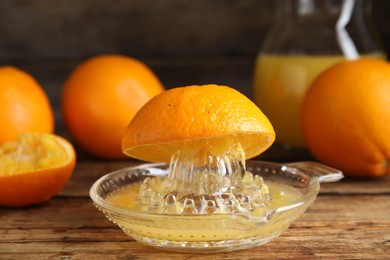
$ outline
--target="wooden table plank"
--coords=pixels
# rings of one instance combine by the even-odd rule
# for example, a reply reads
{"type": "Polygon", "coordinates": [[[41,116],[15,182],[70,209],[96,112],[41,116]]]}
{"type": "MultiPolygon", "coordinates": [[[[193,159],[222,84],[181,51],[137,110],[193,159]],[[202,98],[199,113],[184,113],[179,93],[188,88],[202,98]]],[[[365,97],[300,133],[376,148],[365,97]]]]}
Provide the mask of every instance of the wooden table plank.
{"type": "Polygon", "coordinates": [[[320,195],[315,202],[302,217],[297,220],[282,236],[267,244],[256,248],[235,252],[207,255],[189,254],[169,252],[145,246],[128,237],[104,217],[102,213],[95,209],[90,200],[85,197],[72,198],[60,196],[43,205],[24,209],[0,209],[0,259],[8,259],[25,256],[31,259],[51,258],[56,259],[86,259],[90,258],[101,259],[141,259],[181,259],[185,258],[198,259],[251,259],[255,258],[270,259],[280,258],[309,259],[316,257],[344,259],[386,259],[390,251],[390,201],[388,195],[339,195],[320,195]]]}
{"type": "MultiPolygon", "coordinates": [[[[149,247],[135,241],[126,235],[117,227],[105,218],[103,214],[94,207],[88,195],[90,187],[98,178],[111,171],[143,163],[132,159],[113,161],[98,160],[82,155],[69,182],[59,195],[42,205],[18,209],[0,208],[0,259],[163,259],[311,259],[315,258],[336,259],[388,259],[390,248],[390,176],[378,180],[346,178],[339,182],[322,184],[318,198],[303,216],[293,223],[291,227],[281,236],[268,244],[251,249],[234,252],[204,255],[171,252],[149,247]]],[[[304,150],[293,153],[274,147],[256,159],[280,162],[287,162],[313,159],[304,150]]]]}

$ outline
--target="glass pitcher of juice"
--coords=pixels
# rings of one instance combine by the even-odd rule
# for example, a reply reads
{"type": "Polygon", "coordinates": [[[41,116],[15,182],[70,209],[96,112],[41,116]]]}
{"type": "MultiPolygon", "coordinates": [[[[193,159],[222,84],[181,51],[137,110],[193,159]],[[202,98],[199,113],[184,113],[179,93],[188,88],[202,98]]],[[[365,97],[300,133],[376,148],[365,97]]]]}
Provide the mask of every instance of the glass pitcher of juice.
{"type": "Polygon", "coordinates": [[[367,0],[276,0],[276,19],[273,27],[267,36],[257,58],[254,75],[254,100],[270,120],[276,130],[276,142],[291,147],[306,147],[300,125],[300,107],[307,89],[318,74],[332,65],[345,59],[354,59],[365,56],[386,59],[381,43],[375,33],[370,18],[371,2],[367,0]]]}

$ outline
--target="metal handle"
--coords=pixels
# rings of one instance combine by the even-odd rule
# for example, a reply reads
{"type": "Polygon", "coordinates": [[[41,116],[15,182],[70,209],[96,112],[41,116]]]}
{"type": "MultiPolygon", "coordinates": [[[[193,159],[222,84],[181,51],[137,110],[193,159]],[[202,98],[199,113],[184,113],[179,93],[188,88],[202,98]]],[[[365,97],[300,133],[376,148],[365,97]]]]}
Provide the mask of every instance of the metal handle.
{"type": "Polygon", "coordinates": [[[341,180],[344,176],[342,172],[334,168],[329,167],[319,163],[309,161],[305,161],[303,162],[289,163],[285,165],[288,167],[293,167],[298,169],[308,175],[318,177],[320,183],[329,182],[335,182],[341,180]]]}

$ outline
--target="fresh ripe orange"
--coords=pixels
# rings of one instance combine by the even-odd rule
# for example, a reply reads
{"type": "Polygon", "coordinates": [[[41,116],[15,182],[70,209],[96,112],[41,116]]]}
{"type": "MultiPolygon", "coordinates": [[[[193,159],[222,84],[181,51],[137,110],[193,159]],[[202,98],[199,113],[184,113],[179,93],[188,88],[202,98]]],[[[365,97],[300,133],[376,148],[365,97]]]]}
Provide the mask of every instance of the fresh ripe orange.
{"type": "Polygon", "coordinates": [[[14,67],[6,66],[0,68],[0,145],[6,141],[15,140],[20,133],[27,132],[33,132],[52,133],[54,129],[54,119],[52,110],[47,96],[39,84],[27,73],[14,67]]]}
{"type": "Polygon", "coordinates": [[[302,108],[302,124],[308,147],[315,157],[320,161],[344,171],[347,176],[375,177],[390,174],[390,64],[384,61],[371,59],[361,59],[354,61],[347,61],[339,63],[323,73],[315,80],[307,93],[302,108]]]}
{"type": "Polygon", "coordinates": [[[201,150],[205,148],[214,155],[226,154],[236,147],[235,144],[240,143],[245,153],[247,159],[256,156],[268,148],[275,139],[275,134],[271,124],[266,117],[255,104],[242,94],[234,89],[224,86],[210,85],[190,86],[168,90],[159,94],[142,107],[130,123],[123,138],[122,149],[128,156],[143,160],[157,162],[169,162],[172,156],[179,150],[201,150]]]}
{"type": "Polygon", "coordinates": [[[18,140],[4,143],[0,148],[0,206],[18,207],[41,203],[49,199],[58,193],[67,182],[71,175],[75,165],[75,153],[72,145],[66,140],[58,136],[52,134],[32,133],[25,133],[20,135],[18,140]]]}
{"type": "Polygon", "coordinates": [[[139,61],[129,57],[117,55],[103,55],[89,59],[77,67],[70,75],[65,83],[62,93],[61,102],[64,121],[75,141],[83,148],[92,154],[104,158],[111,159],[125,157],[121,151],[121,140],[127,125],[139,108],[143,105],[151,98],[161,92],[163,88],[159,80],[148,67],[139,61]]]}

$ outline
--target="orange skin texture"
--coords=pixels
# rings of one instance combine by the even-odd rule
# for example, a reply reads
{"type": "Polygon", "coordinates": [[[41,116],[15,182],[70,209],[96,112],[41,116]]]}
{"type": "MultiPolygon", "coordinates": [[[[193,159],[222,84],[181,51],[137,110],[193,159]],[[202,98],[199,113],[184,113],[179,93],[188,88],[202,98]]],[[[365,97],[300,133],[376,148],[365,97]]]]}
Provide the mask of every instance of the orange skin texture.
{"type": "Polygon", "coordinates": [[[73,146],[66,140],[58,136],[57,136],[64,144],[69,154],[70,160],[62,166],[53,168],[49,168],[33,172],[6,176],[0,176],[0,206],[15,207],[23,207],[42,203],[48,200],[60,192],[60,191],[68,181],[71,176],[75,166],[76,160],[75,152],[73,146]]]}
{"type": "MultiPolygon", "coordinates": [[[[191,86],[167,90],[152,99],[138,112],[129,125],[123,139],[122,147],[124,151],[130,148],[146,146],[152,144],[162,144],[159,148],[164,149],[164,144],[178,143],[181,149],[188,145],[192,148],[200,143],[190,144],[182,141],[187,141],[204,139],[210,145],[214,145],[218,137],[222,137],[221,142],[226,142],[234,135],[247,136],[251,135],[256,136],[267,132],[266,147],[255,147],[253,152],[247,153],[247,157],[254,157],[270,146],[276,136],[269,121],[255,104],[239,92],[226,86],[210,85],[203,86],[191,86]]],[[[172,151],[168,151],[166,156],[153,158],[149,157],[148,154],[153,154],[154,147],[144,156],[137,155],[133,157],[144,160],[169,162],[172,151]]],[[[256,137],[251,142],[260,141],[256,137]]]]}
{"type": "Polygon", "coordinates": [[[53,112],[46,94],[40,85],[27,73],[14,67],[8,66],[0,67],[0,145],[7,141],[16,140],[18,135],[24,132],[31,132],[52,133],[54,129],[54,121],[53,112]]]}
{"type": "Polygon", "coordinates": [[[90,153],[96,156],[109,159],[121,158],[125,157],[121,151],[121,140],[127,125],[138,110],[143,105],[154,96],[163,91],[163,87],[159,80],[148,67],[139,61],[126,56],[114,55],[103,55],[89,59],[76,68],[67,79],[64,86],[61,98],[61,104],[63,117],[64,121],[74,140],[83,148],[90,153]]]}
{"type": "Polygon", "coordinates": [[[369,59],[359,59],[361,60],[342,62],[332,67],[317,78],[307,93],[302,108],[302,124],[308,147],[314,156],[320,161],[343,171],[346,175],[360,177],[378,177],[390,174],[390,64],[384,61],[369,59]]]}

